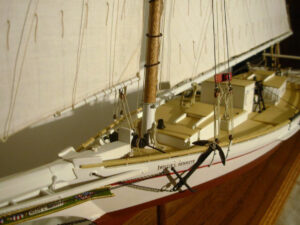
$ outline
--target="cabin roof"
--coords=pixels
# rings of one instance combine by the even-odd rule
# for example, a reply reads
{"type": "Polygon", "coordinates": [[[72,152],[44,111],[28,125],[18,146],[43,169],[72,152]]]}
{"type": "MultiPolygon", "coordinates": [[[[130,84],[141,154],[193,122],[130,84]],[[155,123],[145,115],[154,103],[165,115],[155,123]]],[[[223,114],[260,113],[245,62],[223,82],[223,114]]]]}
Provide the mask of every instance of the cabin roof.
{"type": "MultiPolygon", "coordinates": [[[[233,78],[231,81],[231,84],[235,86],[243,86],[243,87],[251,85],[255,83],[253,80],[251,80],[237,79],[233,78]]],[[[206,82],[213,82],[214,84],[214,78],[211,78],[205,81],[206,82]]],[[[224,83],[225,85],[225,82],[224,83]]]]}
{"type": "Polygon", "coordinates": [[[283,77],[275,76],[271,78],[263,83],[264,85],[269,87],[278,88],[282,87],[286,81],[286,77],[283,77]]]}

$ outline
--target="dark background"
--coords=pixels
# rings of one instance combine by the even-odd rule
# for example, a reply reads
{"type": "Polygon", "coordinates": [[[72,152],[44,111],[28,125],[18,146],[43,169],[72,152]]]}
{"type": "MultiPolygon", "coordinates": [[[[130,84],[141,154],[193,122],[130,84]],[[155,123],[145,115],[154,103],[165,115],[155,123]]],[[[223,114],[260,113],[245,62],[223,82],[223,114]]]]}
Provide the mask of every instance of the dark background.
{"type": "MultiPolygon", "coordinates": [[[[287,4],[287,9],[290,19],[290,23],[293,34],[288,38],[280,43],[281,54],[287,55],[300,56],[300,0],[286,0],[287,4]]],[[[245,61],[240,63],[233,67],[233,73],[238,74],[244,72],[248,70],[247,64],[245,63],[249,62],[254,65],[261,63],[263,59],[262,52],[250,58],[245,61]]],[[[281,57],[279,60],[282,68],[292,67],[294,69],[300,69],[300,60],[282,59],[281,57]]],[[[270,58],[267,58],[269,63],[268,65],[271,66],[270,58]]],[[[265,51],[270,52],[270,47],[265,51]]],[[[261,64],[262,66],[265,64],[261,64]]]]}
{"type": "MultiPolygon", "coordinates": [[[[294,34],[281,43],[281,53],[291,55],[300,56],[300,43],[299,45],[300,37],[300,1],[298,0],[287,0],[287,5],[290,16],[291,27],[294,34]]],[[[280,59],[280,64],[281,62],[282,66],[287,67],[300,68],[300,61],[298,60],[292,60],[280,59]]]]}

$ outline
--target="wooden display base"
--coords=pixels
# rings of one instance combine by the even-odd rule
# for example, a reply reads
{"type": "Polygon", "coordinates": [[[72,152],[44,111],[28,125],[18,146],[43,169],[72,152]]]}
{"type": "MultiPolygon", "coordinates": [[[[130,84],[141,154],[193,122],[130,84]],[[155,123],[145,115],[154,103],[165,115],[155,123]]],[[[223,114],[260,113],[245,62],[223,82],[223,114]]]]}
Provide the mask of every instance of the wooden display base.
{"type": "Polygon", "coordinates": [[[102,224],[113,225],[117,224],[136,225],[172,225],[181,224],[190,225],[203,224],[207,225],[228,224],[240,225],[247,224],[274,224],[300,172],[300,131],[297,134],[266,155],[260,158],[260,162],[255,162],[229,174],[199,187],[197,193],[192,194],[188,191],[165,198],[159,201],[155,201],[139,206],[106,215],[99,220],[97,224],[102,224]]]}

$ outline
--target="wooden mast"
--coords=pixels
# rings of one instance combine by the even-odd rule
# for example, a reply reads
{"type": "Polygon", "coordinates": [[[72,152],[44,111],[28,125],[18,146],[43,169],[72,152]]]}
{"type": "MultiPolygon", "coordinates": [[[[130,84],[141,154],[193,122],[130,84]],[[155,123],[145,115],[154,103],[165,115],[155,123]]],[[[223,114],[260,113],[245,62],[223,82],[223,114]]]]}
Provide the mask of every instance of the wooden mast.
{"type": "Polygon", "coordinates": [[[156,99],[157,85],[158,67],[160,62],[158,61],[160,48],[160,38],[162,35],[160,32],[160,24],[163,5],[163,0],[150,0],[148,25],[147,42],[146,68],[145,84],[144,93],[143,119],[142,130],[143,135],[147,133],[149,129],[151,129],[155,120],[155,107],[156,99]]]}

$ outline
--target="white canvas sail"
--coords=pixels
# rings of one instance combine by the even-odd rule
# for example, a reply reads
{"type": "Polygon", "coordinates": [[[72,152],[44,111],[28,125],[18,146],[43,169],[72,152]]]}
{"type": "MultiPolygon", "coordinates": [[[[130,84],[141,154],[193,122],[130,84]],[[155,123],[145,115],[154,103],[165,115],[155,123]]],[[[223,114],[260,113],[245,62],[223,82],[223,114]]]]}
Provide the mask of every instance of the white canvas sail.
{"type": "MultiPolygon", "coordinates": [[[[212,12],[212,0],[189,0],[187,1],[171,0],[165,2],[162,25],[164,34],[162,44],[160,82],[170,82],[172,87],[180,82],[189,78],[194,78],[213,68],[215,64],[214,59],[214,39],[215,37],[216,57],[216,63],[220,64],[227,61],[227,51],[226,28],[227,26],[229,57],[231,59],[258,47],[283,35],[291,32],[289,26],[285,0],[226,0],[225,5],[226,10],[224,10],[224,1],[214,1],[214,15],[212,12]],[[215,35],[213,35],[213,14],[215,22],[215,35]],[[225,22],[225,11],[227,21],[225,22]]],[[[255,54],[255,50],[248,57],[255,54]]],[[[266,48],[272,44],[263,46],[266,48]]]]}
{"type": "Polygon", "coordinates": [[[0,63],[0,100],[1,104],[0,115],[0,137],[4,139],[10,135],[48,116],[73,105],[90,96],[134,77],[140,70],[141,44],[143,36],[143,13],[144,1],[109,0],[105,1],[93,0],[74,0],[70,1],[60,0],[0,0],[0,7],[0,63]]]}

